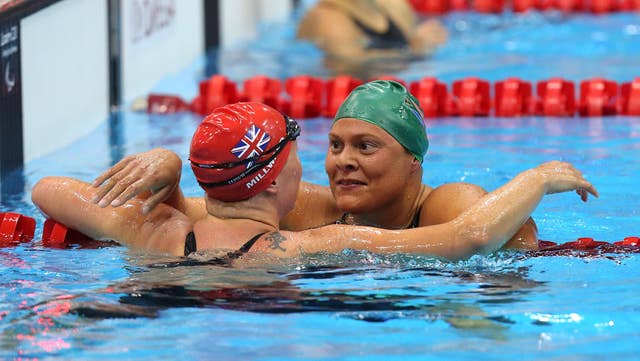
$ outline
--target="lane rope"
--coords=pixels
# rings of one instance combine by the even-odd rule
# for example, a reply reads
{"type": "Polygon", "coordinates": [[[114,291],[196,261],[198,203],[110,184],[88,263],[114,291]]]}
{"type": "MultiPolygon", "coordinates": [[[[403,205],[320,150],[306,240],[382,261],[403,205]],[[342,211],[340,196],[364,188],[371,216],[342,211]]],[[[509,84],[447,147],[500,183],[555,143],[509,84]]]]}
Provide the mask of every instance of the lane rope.
{"type": "MultiPolygon", "coordinates": [[[[577,83],[560,77],[556,77],[534,83],[513,77],[491,83],[478,77],[469,77],[454,81],[449,85],[433,77],[427,77],[411,82],[389,76],[383,76],[376,79],[394,80],[404,84],[419,101],[426,118],[455,117],[519,117],[523,116],[566,117],[640,116],[640,76],[623,83],[599,77],[583,80],[577,83]]],[[[175,95],[154,93],[148,95],[142,105],[136,104],[136,110],[143,110],[151,114],[168,114],[182,112],[193,112],[204,116],[212,112],[215,108],[240,101],[262,102],[298,119],[322,117],[332,118],[342,102],[352,90],[365,81],[349,76],[339,76],[327,79],[306,75],[295,76],[282,80],[261,75],[246,79],[240,86],[223,75],[217,74],[199,83],[199,93],[193,100],[187,101],[175,95]]]]}

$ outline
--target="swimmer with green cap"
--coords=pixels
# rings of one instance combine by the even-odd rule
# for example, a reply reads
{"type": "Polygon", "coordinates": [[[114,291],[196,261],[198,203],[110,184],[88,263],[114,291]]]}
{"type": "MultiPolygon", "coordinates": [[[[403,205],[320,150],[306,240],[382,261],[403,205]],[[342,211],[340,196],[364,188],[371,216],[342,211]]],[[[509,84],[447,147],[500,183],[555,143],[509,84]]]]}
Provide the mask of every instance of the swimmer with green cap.
{"type": "Polygon", "coordinates": [[[405,87],[398,82],[392,81],[377,80],[365,84],[357,88],[348,96],[339,109],[334,119],[334,123],[342,119],[351,118],[368,122],[381,128],[391,135],[399,143],[418,160],[422,162],[429,145],[424,122],[424,115],[417,99],[407,91],[405,87]]]}
{"type": "MultiPolygon", "coordinates": [[[[469,208],[487,193],[482,187],[466,183],[450,183],[434,188],[422,183],[423,173],[423,162],[429,146],[422,110],[417,99],[400,83],[388,80],[375,80],[355,88],[345,100],[337,112],[329,134],[329,147],[325,162],[325,169],[329,178],[329,188],[303,182],[298,197],[295,210],[285,217],[281,223],[284,229],[306,229],[329,223],[341,223],[373,226],[390,229],[403,229],[445,223],[455,218],[469,208]]],[[[537,248],[537,230],[534,221],[530,219],[506,246],[516,248],[537,248]]]]}

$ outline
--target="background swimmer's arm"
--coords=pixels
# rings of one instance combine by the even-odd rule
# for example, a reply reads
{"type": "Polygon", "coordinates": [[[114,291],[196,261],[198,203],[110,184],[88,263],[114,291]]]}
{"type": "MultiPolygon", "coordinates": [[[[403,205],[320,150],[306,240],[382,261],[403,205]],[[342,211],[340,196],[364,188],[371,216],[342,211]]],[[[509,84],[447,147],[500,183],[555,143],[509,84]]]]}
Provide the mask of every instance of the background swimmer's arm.
{"type": "Polygon", "coordinates": [[[442,23],[435,19],[431,19],[423,22],[418,25],[411,34],[409,41],[409,45],[411,50],[414,55],[423,55],[431,53],[440,45],[444,44],[447,40],[448,36],[448,32],[442,23]]]}
{"type": "Polygon", "coordinates": [[[124,158],[115,165],[96,178],[92,184],[98,189],[92,201],[102,207],[112,206],[117,207],[122,205],[129,200],[138,197],[145,199],[142,209],[143,214],[147,214],[160,203],[165,203],[181,211],[186,213],[187,203],[179,186],[181,174],[182,161],[174,152],[160,147],[152,150],[128,156],[124,158]]]}
{"type": "Polygon", "coordinates": [[[581,173],[568,163],[553,161],[521,173],[508,183],[483,197],[472,207],[448,223],[403,230],[387,230],[356,226],[328,226],[295,234],[291,237],[299,237],[298,243],[303,252],[317,252],[322,251],[337,252],[347,248],[368,250],[378,252],[424,253],[452,260],[463,259],[477,253],[490,253],[501,247],[527,220],[544,195],[576,190],[584,202],[587,200],[587,193],[598,196],[597,190],[583,177],[581,173]]]}
{"type": "Polygon", "coordinates": [[[136,198],[127,202],[125,206],[115,208],[111,207],[103,208],[92,202],[92,198],[98,190],[89,184],[72,178],[60,177],[47,177],[40,180],[34,187],[32,191],[32,201],[49,217],[94,239],[110,239],[131,247],[139,248],[177,255],[183,255],[185,235],[192,229],[192,222],[181,212],[164,204],[159,205],[147,215],[142,215],[141,210],[144,200],[136,198]]]}
{"type": "Polygon", "coordinates": [[[323,186],[301,181],[294,209],[281,219],[280,228],[284,230],[296,231],[309,229],[333,223],[340,218],[341,214],[336,205],[335,200],[328,186],[323,186]]]}
{"type": "MultiPolygon", "coordinates": [[[[454,219],[465,211],[470,208],[480,199],[488,193],[482,188],[476,185],[462,182],[455,182],[442,185],[434,189],[423,202],[420,223],[421,226],[426,226],[445,223],[454,219]]],[[[532,218],[529,218],[513,237],[502,248],[515,249],[538,249],[538,234],[536,225],[532,218]]]]}

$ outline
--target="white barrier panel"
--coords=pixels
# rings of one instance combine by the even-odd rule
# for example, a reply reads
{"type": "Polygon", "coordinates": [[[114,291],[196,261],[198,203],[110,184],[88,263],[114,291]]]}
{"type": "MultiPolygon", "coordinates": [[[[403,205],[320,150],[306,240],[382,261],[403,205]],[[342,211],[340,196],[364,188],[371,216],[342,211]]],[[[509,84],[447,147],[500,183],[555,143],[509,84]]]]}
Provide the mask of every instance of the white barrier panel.
{"type": "MultiPolygon", "coordinates": [[[[95,129],[107,119],[110,109],[110,86],[119,86],[121,99],[125,105],[139,96],[144,96],[162,79],[189,66],[204,54],[204,0],[119,0],[119,17],[115,18],[114,28],[119,30],[118,35],[111,38],[119,41],[112,49],[116,59],[120,59],[120,73],[110,77],[110,43],[108,2],[97,2],[93,0],[65,0],[44,5],[19,21],[20,47],[21,99],[24,161],[28,162],[64,147],[95,129]]],[[[287,20],[292,10],[292,0],[219,0],[218,19],[207,19],[214,22],[220,21],[220,47],[235,45],[258,36],[256,28],[260,23],[287,20]]],[[[9,154],[2,154],[3,165],[22,160],[9,154]]],[[[108,134],[94,140],[99,147],[109,145],[108,134]]],[[[7,29],[8,46],[12,28],[7,29]]]]}
{"type": "MultiPolygon", "coordinates": [[[[21,44],[22,96],[24,147],[24,158],[25,162],[53,151],[88,133],[107,118],[109,110],[108,47],[107,3],[90,0],[69,0],[58,2],[21,20],[21,44]]],[[[100,146],[108,144],[106,136],[104,140],[96,140],[100,146]]]]}
{"type": "Polygon", "coordinates": [[[293,8],[291,0],[220,0],[220,25],[221,47],[233,46],[242,42],[251,40],[257,37],[257,26],[264,22],[269,22],[284,21],[289,19],[293,8]]]}
{"type": "Polygon", "coordinates": [[[183,69],[204,53],[204,35],[203,0],[121,0],[120,5],[121,10],[122,76],[122,100],[125,104],[140,96],[146,95],[153,86],[161,79],[167,75],[183,69]]]}

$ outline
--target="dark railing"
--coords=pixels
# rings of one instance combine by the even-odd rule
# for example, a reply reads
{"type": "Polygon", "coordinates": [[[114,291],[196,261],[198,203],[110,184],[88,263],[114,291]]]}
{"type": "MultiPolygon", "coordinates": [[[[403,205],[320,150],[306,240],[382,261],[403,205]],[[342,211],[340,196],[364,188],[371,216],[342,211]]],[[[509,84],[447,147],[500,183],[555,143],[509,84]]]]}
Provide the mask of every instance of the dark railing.
{"type": "Polygon", "coordinates": [[[20,37],[20,21],[24,18],[61,0],[11,0],[2,2],[0,6],[0,150],[0,179],[4,179],[0,184],[0,191],[2,195],[18,192],[22,189],[23,182],[22,177],[12,175],[22,167],[23,163],[22,100],[22,89],[20,61],[21,50],[20,37]]]}

